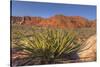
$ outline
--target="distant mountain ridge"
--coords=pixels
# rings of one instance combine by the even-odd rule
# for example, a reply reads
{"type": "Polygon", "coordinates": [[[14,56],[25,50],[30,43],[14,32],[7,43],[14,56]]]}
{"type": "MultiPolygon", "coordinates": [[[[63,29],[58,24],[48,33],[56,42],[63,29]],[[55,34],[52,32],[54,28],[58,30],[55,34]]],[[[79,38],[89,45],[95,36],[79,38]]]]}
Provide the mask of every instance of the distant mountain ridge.
{"type": "Polygon", "coordinates": [[[79,16],[68,16],[60,15],[56,15],[48,18],[37,17],[25,16],[22,17],[18,16],[11,16],[11,23],[14,24],[27,25],[31,25],[44,26],[56,27],[65,28],[78,28],[87,27],[91,27],[95,28],[96,26],[96,20],[89,20],[83,17],[79,16]]]}

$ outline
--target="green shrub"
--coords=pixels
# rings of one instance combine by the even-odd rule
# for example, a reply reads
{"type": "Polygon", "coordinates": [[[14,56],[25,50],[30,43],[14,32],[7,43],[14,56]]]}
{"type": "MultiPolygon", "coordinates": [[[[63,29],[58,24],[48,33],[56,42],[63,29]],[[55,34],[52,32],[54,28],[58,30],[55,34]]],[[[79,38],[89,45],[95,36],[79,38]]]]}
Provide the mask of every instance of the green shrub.
{"type": "Polygon", "coordinates": [[[68,32],[67,31],[60,29],[56,29],[50,28],[43,27],[39,28],[37,30],[33,31],[33,34],[29,37],[28,37],[21,33],[17,35],[20,35],[21,36],[17,45],[19,47],[24,51],[29,53],[29,58],[33,59],[38,58],[40,58],[40,62],[41,60],[40,64],[50,63],[54,63],[55,59],[59,59],[62,58],[63,55],[67,55],[73,52],[77,52],[79,50],[80,46],[80,44],[76,43],[75,40],[75,34],[76,36],[75,32],[70,32],[72,31],[68,32]]]}

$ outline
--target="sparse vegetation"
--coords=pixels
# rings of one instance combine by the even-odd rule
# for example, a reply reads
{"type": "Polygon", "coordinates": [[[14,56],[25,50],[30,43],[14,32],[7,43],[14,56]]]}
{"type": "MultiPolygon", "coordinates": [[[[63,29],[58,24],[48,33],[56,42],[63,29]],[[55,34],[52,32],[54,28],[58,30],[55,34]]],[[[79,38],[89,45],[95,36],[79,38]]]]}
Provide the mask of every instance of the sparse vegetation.
{"type": "Polygon", "coordinates": [[[17,45],[17,48],[20,48],[24,51],[29,53],[29,56],[31,59],[40,58],[41,62],[40,64],[53,63],[54,63],[55,59],[63,59],[61,58],[69,59],[66,57],[63,57],[66,55],[67,56],[71,53],[73,52],[77,52],[80,46],[80,44],[79,44],[74,41],[75,37],[75,33],[73,32],[68,32],[64,30],[60,29],[55,29],[43,27],[41,28],[42,27],[38,27],[37,30],[34,30],[36,28],[33,28],[34,31],[33,32],[33,34],[29,37],[26,36],[20,32],[17,32],[18,35],[16,36],[19,36],[19,40],[16,45],[17,45]]]}
{"type": "MultiPolygon", "coordinates": [[[[85,39],[94,34],[95,34],[95,29],[89,28],[72,29],[65,29],[45,27],[29,26],[27,24],[27,28],[25,25],[18,25],[16,24],[11,27],[13,27],[12,30],[12,49],[17,49],[19,50],[15,52],[21,51],[27,53],[28,56],[22,59],[18,60],[15,61],[17,61],[24,60],[22,61],[18,65],[38,64],[45,64],[58,63],[57,59],[58,61],[59,59],[59,62],[63,60],[68,61],[66,62],[70,62],[71,58],[71,55],[76,54],[80,47],[82,45],[79,43],[83,40],[81,39],[85,39]],[[82,40],[79,42],[78,38],[79,39],[82,40]]],[[[76,58],[78,59],[78,55],[76,58]]]]}

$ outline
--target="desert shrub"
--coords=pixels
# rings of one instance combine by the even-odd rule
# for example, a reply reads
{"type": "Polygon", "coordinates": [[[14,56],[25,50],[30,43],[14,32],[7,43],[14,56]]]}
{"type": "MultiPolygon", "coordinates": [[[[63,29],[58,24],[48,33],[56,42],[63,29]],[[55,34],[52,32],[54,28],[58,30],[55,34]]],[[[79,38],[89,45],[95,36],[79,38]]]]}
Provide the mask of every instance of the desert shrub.
{"type": "MultiPolygon", "coordinates": [[[[75,37],[75,32],[70,31],[68,32],[64,30],[60,29],[49,28],[45,27],[40,27],[38,28],[34,31],[33,30],[33,34],[28,37],[22,33],[19,32],[18,35],[20,36],[19,41],[18,43],[17,41],[17,46],[23,50],[23,51],[28,53],[29,57],[29,59],[33,59],[33,60],[37,58],[41,59],[40,60],[40,64],[53,63],[54,63],[56,58],[57,59],[63,58],[67,59],[69,58],[63,56],[66,56],[73,52],[77,52],[79,50],[80,46],[80,43],[79,45],[76,41],[75,43],[75,39],[76,35],[75,37]]],[[[23,63],[25,64],[29,62],[32,62],[30,61],[23,63]]]]}

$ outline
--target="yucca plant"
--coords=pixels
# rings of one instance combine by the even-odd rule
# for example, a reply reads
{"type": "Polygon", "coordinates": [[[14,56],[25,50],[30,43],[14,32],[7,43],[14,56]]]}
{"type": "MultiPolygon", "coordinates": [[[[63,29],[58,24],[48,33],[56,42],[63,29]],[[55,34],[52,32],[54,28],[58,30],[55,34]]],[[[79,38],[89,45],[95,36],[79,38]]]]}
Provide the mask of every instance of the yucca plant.
{"type": "MultiPolygon", "coordinates": [[[[41,27],[41,28],[36,29],[38,30],[33,31],[33,34],[29,37],[28,37],[21,33],[19,35],[21,36],[17,45],[19,47],[24,51],[28,53],[29,53],[29,58],[32,60],[36,59],[34,58],[39,58],[41,62],[40,63],[40,64],[44,64],[49,63],[47,64],[51,63],[55,63],[55,59],[59,59],[63,57],[63,55],[68,55],[73,52],[77,52],[79,50],[80,46],[80,44],[76,43],[75,40],[75,32],[67,32],[66,30],[58,29],[49,28],[45,27],[41,27]]],[[[65,59],[68,59],[66,56],[65,59]]],[[[30,62],[32,61],[27,61],[30,62]]]]}

